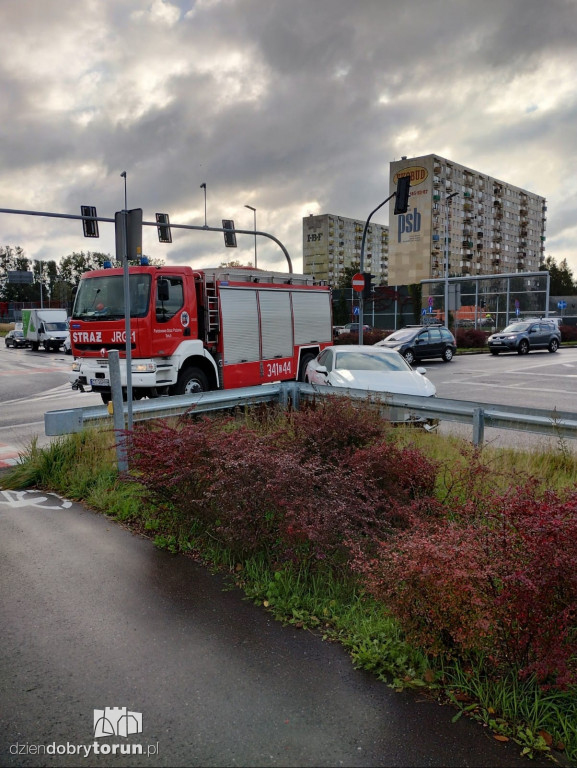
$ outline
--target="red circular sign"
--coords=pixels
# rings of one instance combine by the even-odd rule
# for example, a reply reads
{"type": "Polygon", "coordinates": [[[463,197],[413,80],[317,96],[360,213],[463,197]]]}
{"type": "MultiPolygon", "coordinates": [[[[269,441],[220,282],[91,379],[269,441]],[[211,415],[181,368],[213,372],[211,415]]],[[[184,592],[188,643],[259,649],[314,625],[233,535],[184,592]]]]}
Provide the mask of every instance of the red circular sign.
{"type": "Polygon", "coordinates": [[[356,273],[352,279],[352,285],[353,289],[357,292],[363,292],[365,285],[365,281],[364,277],[362,273],[356,273]]]}

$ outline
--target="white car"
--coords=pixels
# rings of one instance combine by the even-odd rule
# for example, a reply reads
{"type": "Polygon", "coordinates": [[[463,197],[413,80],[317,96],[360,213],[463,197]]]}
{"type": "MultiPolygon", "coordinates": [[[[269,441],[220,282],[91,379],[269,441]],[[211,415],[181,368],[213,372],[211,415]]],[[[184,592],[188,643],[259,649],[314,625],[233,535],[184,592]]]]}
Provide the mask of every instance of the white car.
{"type": "Polygon", "coordinates": [[[431,397],[436,395],[436,389],[433,383],[425,377],[425,368],[414,370],[397,351],[381,347],[357,345],[334,345],[326,348],[313,360],[305,368],[305,382],[317,385],[325,385],[390,393],[431,397]]]}
{"type": "Polygon", "coordinates": [[[68,333],[62,345],[62,348],[65,354],[72,354],[71,346],[70,333],[68,333]]]}

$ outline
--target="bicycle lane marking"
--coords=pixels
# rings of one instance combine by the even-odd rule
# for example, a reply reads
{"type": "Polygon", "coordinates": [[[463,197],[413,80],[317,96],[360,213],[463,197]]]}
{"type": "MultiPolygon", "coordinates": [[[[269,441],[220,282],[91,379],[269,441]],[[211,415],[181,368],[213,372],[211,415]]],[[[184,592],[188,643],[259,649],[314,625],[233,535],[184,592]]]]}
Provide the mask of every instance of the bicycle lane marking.
{"type": "Polygon", "coordinates": [[[69,509],[73,503],[53,493],[44,493],[40,491],[30,490],[18,491],[8,490],[0,491],[0,505],[6,505],[15,508],[19,508],[29,506],[35,506],[44,509],[69,509]]]}

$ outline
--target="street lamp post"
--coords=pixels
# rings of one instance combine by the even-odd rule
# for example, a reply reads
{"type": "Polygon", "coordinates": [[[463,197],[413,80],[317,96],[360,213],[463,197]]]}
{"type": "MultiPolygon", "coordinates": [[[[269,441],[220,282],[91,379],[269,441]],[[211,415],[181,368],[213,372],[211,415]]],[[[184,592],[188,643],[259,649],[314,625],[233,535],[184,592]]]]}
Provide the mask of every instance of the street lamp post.
{"type": "Polygon", "coordinates": [[[254,219],[254,232],[255,230],[254,239],[254,258],[255,262],[254,264],[255,270],[257,267],[257,247],[256,224],[256,208],[248,204],[244,206],[244,207],[253,211],[254,219]]]}
{"type": "Polygon", "coordinates": [[[459,192],[453,192],[445,198],[446,205],[445,226],[445,248],[444,271],[444,293],[445,315],[445,323],[448,329],[449,325],[449,213],[452,200],[459,192]]]}
{"type": "Polygon", "coordinates": [[[200,188],[204,190],[204,226],[207,227],[207,212],[206,191],[206,183],[201,183],[200,188]]]}

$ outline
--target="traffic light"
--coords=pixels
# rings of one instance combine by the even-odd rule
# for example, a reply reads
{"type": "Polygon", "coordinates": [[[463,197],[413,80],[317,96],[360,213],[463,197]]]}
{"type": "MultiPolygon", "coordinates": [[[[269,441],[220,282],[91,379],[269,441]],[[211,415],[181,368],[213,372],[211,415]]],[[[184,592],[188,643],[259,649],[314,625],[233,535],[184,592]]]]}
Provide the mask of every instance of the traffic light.
{"type": "Polygon", "coordinates": [[[116,252],[118,261],[126,256],[129,261],[139,260],[142,254],[142,226],[143,210],[140,208],[127,211],[116,212],[115,217],[116,252]],[[125,240],[125,231],[126,233],[126,243],[125,240]]]}
{"type": "Polygon", "coordinates": [[[222,220],[222,224],[224,231],[225,229],[224,235],[225,247],[237,247],[236,236],[234,224],[234,220],[222,220]]]}
{"type": "MultiPolygon", "coordinates": [[[[85,237],[93,237],[98,238],[99,234],[98,223],[95,217],[94,219],[83,219],[83,231],[85,237]]],[[[81,216],[96,217],[97,215],[96,208],[93,206],[89,206],[81,205],[81,216]]]]}
{"type": "Polygon", "coordinates": [[[366,300],[372,298],[373,289],[372,282],[374,276],[370,273],[363,272],[364,279],[363,298],[366,300]]]}
{"type": "Polygon", "coordinates": [[[164,213],[156,213],[156,218],[159,242],[164,243],[172,243],[172,239],[169,219],[169,215],[164,213]]]}
{"type": "Polygon", "coordinates": [[[403,176],[399,178],[398,177],[394,212],[395,215],[407,213],[408,205],[410,189],[410,176],[403,176]]]}

